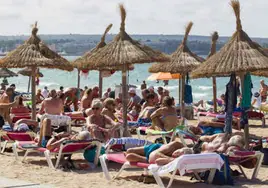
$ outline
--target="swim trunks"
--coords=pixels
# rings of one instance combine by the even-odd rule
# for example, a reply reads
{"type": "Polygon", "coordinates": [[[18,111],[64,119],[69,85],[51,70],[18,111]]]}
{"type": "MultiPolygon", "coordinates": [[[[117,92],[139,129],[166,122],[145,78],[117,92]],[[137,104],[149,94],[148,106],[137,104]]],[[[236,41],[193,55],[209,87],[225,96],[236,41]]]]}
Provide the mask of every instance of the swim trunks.
{"type": "Polygon", "coordinates": [[[43,148],[46,148],[48,142],[51,137],[49,136],[45,136],[42,138],[41,145],[43,148]]]}
{"type": "Polygon", "coordinates": [[[158,143],[157,144],[153,144],[144,146],[144,151],[146,158],[147,162],[149,162],[149,157],[152,152],[158,149],[163,145],[158,143]]]}

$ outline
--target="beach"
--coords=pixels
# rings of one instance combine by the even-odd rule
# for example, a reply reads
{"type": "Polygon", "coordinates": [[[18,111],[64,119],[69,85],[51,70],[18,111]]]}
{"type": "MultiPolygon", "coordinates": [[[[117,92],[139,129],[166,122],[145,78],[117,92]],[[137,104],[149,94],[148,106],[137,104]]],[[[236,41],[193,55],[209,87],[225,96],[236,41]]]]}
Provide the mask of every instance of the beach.
{"type": "MultiPolygon", "coordinates": [[[[137,181],[138,177],[141,175],[142,171],[131,170],[129,171],[124,171],[119,178],[110,182],[105,179],[100,166],[94,169],[78,170],[65,172],[61,170],[53,170],[48,167],[45,157],[35,154],[30,156],[25,163],[15,161],[13,153],[5,153],[0,155],[0,176],[8,178],[15,178],[19,180],[24,180],[39,184],[49,184],[55,187],[86,188],[88,187],[95,188],[103,187],[116,188],[138,187],[143,188],[158,188],[157,184],[145,184],[137,181]]],[[[256,180],[246,180],[242,175],[235,178],[235,186],[231,186],[232,187],[267,187],[268,183],[268,166],[263,165],[260,169],[258,176],[256,180]]],[[[177,176],[172,186],[173,187],[184,186],[196,188],[209,187],[215,187],[215,185],[210,185],[203,183],[197,183],[197,181],[191,180],[189,176],[177,176]]],[[[261,124],[260,121],[253,121],[249,124],[256,124],[250,126],[250,133],[259,136],[267,136],[266,132],[268,128],[261,128],[261,124]]],[[[113,163],[109,163],[108,165],[112,175],[115,175],[120,168],[120,165],[113,163]]],[[[75,154],[74,159],[75,163],[85,163],[81,154],[75,154]]],[[[249,177],[253,170],[246,169],[246,173],[249,177]]],[[[197,121],[192,119],[189,124],[195,125],[197,121]]],[[[166,175],[163,182],[168,183],[168,175],[166,175]]],[[[24,152],[19,152],[20,158],[21,161],[24,152]]],[[[234,166],[230,166],[234,169],[238,169],[234,166]]],[[[223,187],[230,187],[230,186],[220,186],[223,187]]]]}

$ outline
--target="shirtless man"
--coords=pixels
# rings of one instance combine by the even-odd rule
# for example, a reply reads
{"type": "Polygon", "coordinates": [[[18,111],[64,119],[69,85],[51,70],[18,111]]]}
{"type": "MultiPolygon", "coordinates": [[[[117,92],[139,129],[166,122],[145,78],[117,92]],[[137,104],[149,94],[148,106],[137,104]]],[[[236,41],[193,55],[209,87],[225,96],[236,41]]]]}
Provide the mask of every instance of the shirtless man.
{"type": "MultiPolygon", "coordinates": [[[[80,111],[85,112],[85,110],[91,107],[92,99],[92,89],[87,89],[84,93],[84,94],[81,100],[81,104],[80,111]]],[[[87,117],[85,113],[84,115],[86,117],[87,117]]]]}
{"type": "Polygon", "coordinates": [[[39,112],[41,114],[45,114],[43,113],[54,115],[61,115],[63,111],[63,104],[61,99],[57,97],[56,89],[55,91],[54,89],[50,91],[50,98],[46,98],[41,104],[41,108],[39,112]]]}
{"type": "Polygon", "coordinates": [[[78,110],[78,102],[80,98],[80,89],[76,88],[68,88],[64,93],[65,100],[64,107],[64,111],[67,112],[71,112],[71,110],[70,106],[73,104],[75,112],[76,111],[78,110]]]}
{"type": "Polygon", "coordinates": [[[9,87],[10,88],[7,88],[5,92],[0,96],[0,103],[10,103],[10,99],[13,94],[14,91],[13,88],[9,87]]]}
{"type": "Polygon", "coordinates": [[[264,82],[264,80],[261,80],[260,83],[260,93],[262,102],[266,102],[267,96],[268,87],[264,82]]]}

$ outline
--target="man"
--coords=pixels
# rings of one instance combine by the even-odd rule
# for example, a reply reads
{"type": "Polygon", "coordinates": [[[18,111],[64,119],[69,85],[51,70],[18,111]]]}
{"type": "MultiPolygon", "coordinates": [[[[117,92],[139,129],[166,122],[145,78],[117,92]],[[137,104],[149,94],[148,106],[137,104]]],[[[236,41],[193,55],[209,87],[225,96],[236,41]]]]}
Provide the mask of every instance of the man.
{"type": "Polygon", "coordinates": [[[48,98],[44,99],[44,100],[41,105],[41,108],[39,112],[40,114],[44,114],[57,115],[61,115],[61,114],[63,111],[63,103],[61,99],[57,97],[57,94],[55,89],[51,90],[49,94],[51,96],[48,98]]]}
{"type": "Polygon", "coordinates": [[[142,92],[142,98],[140,102],[141,107],[146,101],[147,95],[150,93],[148,89],[143,89],[142,92]]]}
{"type": "Polygon", "coordinates": [[[143,90],[147,88],[146,82],[144,80],[143,83],[141,85],[141,90],[143,90]]]}
{"type": "Polygon", "coordinates": [[[99,93],[99,87],[95,86],[92,90],[92,99],[96,98],[100,98],[101,95],[99,93]]]}
{"type": "Polygon", "coordinates": [[[106,92],[104,93],[103,98],[104,100],[109,97],[110,91],[111,93],[111,88],[108,88],[106,92]]]}
{"type": "Polygon", "coordinates": [[[163,89],[164,91],[163,87],[158,87],[157,91],[159,96],[159,101],[161,104],[164,96],[163,89]]]}
{"type": "Polygon", "coordinates": [[[60,96],[64,91],[64,87],[62,86],[61,85],[58,92],[58,96],[60,96]]]}
{"type": "Polygon", "coordinates": [[[64,99],[62,100],[66,101],[64,103],[64,112],[72,112],[71,108],[69,107],[72,105],[74,106],[74,110],[77,111],[78,109],[78,100],[79,102],[81,92],[80,89],[76,88],[67,88],[65,92],[64,93],[64,99]]]}
{"type": "Polygon", "coordinates": [[[154,88],[155,87],[151,86],[148,88],[150,92],[151,93],[155,95],[155,97],[154,101],[157,105],[159,103],[159,99],[157,94],[155,93],[154,88]]]}
{"type": "Polygon", "coordinates": [[[47,87],[46,85],[42,91],[42,94],[44,98],[48,98],[49,94],[49,92],[47,87]]]}
{"type": "Polygon", "coordinates": [[[13,93],[10,98],[10,102],[14,102],[15,97],[19,95],[20,95],[20,93],[16,91],[16,87],[15,84],[11,84],[10,87],[13,88],[13,93]]]}
{"type": "Polygon", "coordinates": [[[141,99],[137,94],[136,96],[136,89],[134,88],[130,88],[128,92],[130,97],[130,99],[128,105],[127,104],[128,110],[132,110],[132,107],[140,103],[141,99]]]}
{"type": "Polygon", "coordinates": [[[3,83],[1,83],[1,89],[0,90],[5,91],[6,89],[6,85],[3,83]]]}
{"type": "Polygon", "coordinates": [[[82,111],[85,118],[86,117],[87,117],[85,113],[86,109],[90,108],[91,107],[92,99],[92,91],[91,89],[87,89],[84,93],[84,94],[81,100],[80,111],[82,111]]]}
{"type": "Polygon", "coordinates": [[[11,98],[14,92],[14,89],[12,87],[8,87],[4,93],[0,96],[0,103],[10,103],[11,102],[11,98]]]}
{"type": "Polygon", "coordinates": [[[264,82],[264,80],[261,80],[260,83],[260,93],[262,102],[266,102],[267,96],[268,87],[264,82]]]}

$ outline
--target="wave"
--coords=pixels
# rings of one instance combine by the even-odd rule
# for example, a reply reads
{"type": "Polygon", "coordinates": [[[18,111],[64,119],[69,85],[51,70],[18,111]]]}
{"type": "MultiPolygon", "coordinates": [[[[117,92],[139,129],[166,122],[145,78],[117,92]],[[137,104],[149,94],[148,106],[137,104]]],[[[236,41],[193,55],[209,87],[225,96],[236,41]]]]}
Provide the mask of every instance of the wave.
{"type": "Polygon", "coordinates": [[[198,86],[198,89],[203,90],[208,90],[212,89],[212,86],[198,86]]]}

